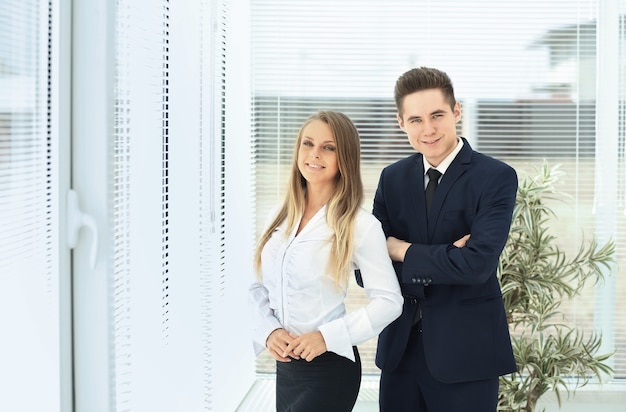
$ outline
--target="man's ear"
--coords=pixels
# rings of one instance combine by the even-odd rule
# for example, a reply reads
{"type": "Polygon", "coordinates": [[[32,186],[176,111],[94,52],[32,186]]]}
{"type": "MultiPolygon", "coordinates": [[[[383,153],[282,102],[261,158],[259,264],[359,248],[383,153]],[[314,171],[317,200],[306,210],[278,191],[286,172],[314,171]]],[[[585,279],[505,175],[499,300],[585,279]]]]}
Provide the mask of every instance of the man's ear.
{"type": "Polygon", "coordinates": [[[404,127],[404,122],[401,115],[399,114],[397,114],[397,120],[400,128],[406,133],[406,131],[404,127]]]}
{"type": "Polygon", "coordinates": [[[455,121],[456,122],[458,123],[461,120],[462,114],[460,102],[456,102],[453,113],[454,113],[455,121]]]}

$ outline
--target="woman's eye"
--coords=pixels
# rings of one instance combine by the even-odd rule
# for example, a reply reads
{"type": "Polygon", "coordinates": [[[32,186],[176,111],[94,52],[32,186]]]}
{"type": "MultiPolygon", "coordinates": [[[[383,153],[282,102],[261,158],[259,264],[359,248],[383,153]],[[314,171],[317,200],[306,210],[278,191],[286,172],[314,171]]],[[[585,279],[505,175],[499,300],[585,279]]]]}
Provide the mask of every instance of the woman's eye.
{"type": "Polygon", "coordinates": [[[327,146],[326,145],[325,150],[331,151],[335,151],[336,150],[334,146],[327,146]]]}
{"type": "Polygon", "coordinates": [[[309,141],[304,141],[303,144],[305,146],[312,146],[312,143],[309,141]]]}

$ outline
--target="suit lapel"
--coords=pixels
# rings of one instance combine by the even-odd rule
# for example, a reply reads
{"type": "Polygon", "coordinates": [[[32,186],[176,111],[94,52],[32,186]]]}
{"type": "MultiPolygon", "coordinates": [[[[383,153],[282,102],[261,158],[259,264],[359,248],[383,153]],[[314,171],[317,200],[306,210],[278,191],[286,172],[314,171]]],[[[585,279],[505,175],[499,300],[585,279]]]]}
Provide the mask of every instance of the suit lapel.
{"type": "MultiPolygon", "coordinates": [[[[464,174],[471,164],[471,159],[473,150],[466,139],[462,138],[464,143],[462,148],[450,165],[441,179],[434,197],[431,208],[431,213],[428,219],[428,241],[430,242],[436,229],[436,225],[445,200],[448,194],[460,176],[464,174]]],[[[424,216],[426,216],[424,207],[424,216]]],[[[426,202],[423,199],[422,203],[426,202]]]]}
{"type": "Polygon", "coordinates": [[[410,195],[411,204],[409,210],[413,210],[417,211],[414,215],[415,220],[415,224],[409,225],[410,237],[410,241],[416,243],[426,243],[427,240],[424,236],[426,231],[419,229],[427,226],[427,222],[425,201],[424,171],[422,154],[418,153],[413,159],[409,176],[410,181],[408,187],[412,187],[416,190],[407,190],[409,197],[410,195]]]}

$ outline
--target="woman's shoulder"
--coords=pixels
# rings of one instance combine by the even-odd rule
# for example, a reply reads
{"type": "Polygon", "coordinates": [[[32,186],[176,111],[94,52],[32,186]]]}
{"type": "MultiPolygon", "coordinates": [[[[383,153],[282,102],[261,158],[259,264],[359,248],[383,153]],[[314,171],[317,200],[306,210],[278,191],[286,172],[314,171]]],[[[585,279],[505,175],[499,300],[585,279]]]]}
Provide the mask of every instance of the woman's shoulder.
{"type": "Polygon", "coordinates": [[[362,247],[370,248],[374,245],[383,245],[384,249],[385,240],[385,236],[380,222],[372,213],[361,208],[358,213],[355,220],[354,235],[355,249],[359,249],[362,247]]]}
{"type": "MultiPolygon", "coordinates": [[[[271,207],[266,215],[264,225],[267,228],[274,220],[280,212],[282,207],[282,204],[278,204],[271,207]]],[[[282,226],[286,223],[284,220],[278,227],[282,226]]]]}
{"type": "Polygon", "coordinates": [[[376,217],[370,212],[366,210],[362,207],[360,207],[356,216],[355,222],[357,229],[361,229],[366,230],[373,225],[380,226],[380,223],[376,217]]]}

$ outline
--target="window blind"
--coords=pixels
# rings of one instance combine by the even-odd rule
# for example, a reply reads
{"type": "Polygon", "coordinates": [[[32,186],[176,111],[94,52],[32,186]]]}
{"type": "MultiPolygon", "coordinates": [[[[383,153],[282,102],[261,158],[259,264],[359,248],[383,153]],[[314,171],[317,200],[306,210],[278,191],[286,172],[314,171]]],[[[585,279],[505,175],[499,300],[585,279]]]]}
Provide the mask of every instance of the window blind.
{"type": "Polygon", "coordinates": [[[212,1],[172,2],[168,0],[124,0],[116,3],[115,36],[114,134],[111,141],[112,169],[110,187],[112,199],[112,343],[114,356],[110,373],[114,389],[116,410],[234,410],[252,382],[252,372],[242,372],[248,357],[238,356],[251,346],[248,341],[231,342],[232,323],[244,319],[239,294],[244,293],[240,282],[229,283],[226,277],[231,264],[227,258],[227,244],[238,244],[225,233],[228,216],[226,191],[225,46],[229,26],[228,2],[212,1]]]}
{"type": "Polygon", "coordinates": [[[66,350],[60,346],[70,344],[62,338],[60,301],[61,283],[59,248],[59,174],[58,91],[58,59],[57,2],[29,0],[7,0],[0,3],[0,24],[3,28],[0,40],[0,225],[0,276],[2,283],[0,301],[0,317],[4,336],[0,341],[0,387],[2,391],[0,410],[38,410],[61,411],[64,386],[67,382],[62,381],[60,354],[66,350]]]}
{"type": "Polygon", "coordinates": [[[170,243],[164,234],[168,229],[168,215],[170,207],[167,177],[170,172],[166,162],[169,156],[169,130],[166,119],[171,112],[165,103],[169,96],[168,44],[170,40],[168,25],[170,16],[168,0],[152,2],[119,1],[115,10],[115,96],[113,150],[112,155],[114,179],[111,183],[112,200],[114,205],[112,218],[113,234],[113,301],[112,312],[114,361],[111,366],[115,391],[115,410],[132,410],[137,407],[151,409],[173,402],[167,387],[167,372],[174,374],[164,360],[170,341],[169,327],[171,320],[169,309],[171,301],[168,250],[170,243]],[[150,389],[160,396],[147,395],[150,389]]]}
{"type": "MultiPolygon", "coordinates": [[[[398,76],[416,65],[440,68],[450,75],[464,114],[458,130],[477,150],[506,161],[523,176],[546,161],[551,165],[559,165],[565,174],[556,189],[572,196],[565,202],[550,204],[557,216],[549,225],[562,250],[574,255],[581,243],[593,235],[603,239],[595,210],[597,165],[607,161],[598,154],[598,124],[597,104],[603,93],[595,87],[605,68],[598,54],[608,48],[619,53],[619,114],[607,120],[619,126],[617,143],[612,152],[619,160],[619,202],[610,206],[615,219],[611,234],[617,241],[617,264],[610,275],[610,291],[599,292],[591,285],[580,298],[561,306],[568,321],[588,332],[601,328],[606,337],[606,351],[616,351],[612,361],[617,379],[626,377],[626,283],[623,275],[623,247],[619,241],[626,231],[624,217],[624,57],[625,43],[624,20],[626,2],[619,0],[619,28],[607,37],[611,40],[598,43],[598,13],[604,0],[503,2],[498,0],[416,2],[407,0],[375,1],[328,0],[292,2],[252,0],[252,105],[256,170],[264,170],[255,174],[257,238],[271,207],[282,200],[294,141],[301,122],[312,112],[322,109],[338,109],[353,118],[360,132],[362,145],[362,168],[366,197],[364,207],[370,211],[380,170],[387,164],[414,152],[396,123],[392,89],[398,76]]],[[[379,373],[373,362],[375,339],[361,346],[364,373],[379,373]]],[[[274,360],[264,355],[257,360],[257,371],[271,374],[274,360]]],[[[366,297],[354,286],[350,291],[351,308],[361,304],[366,297]]]]}

